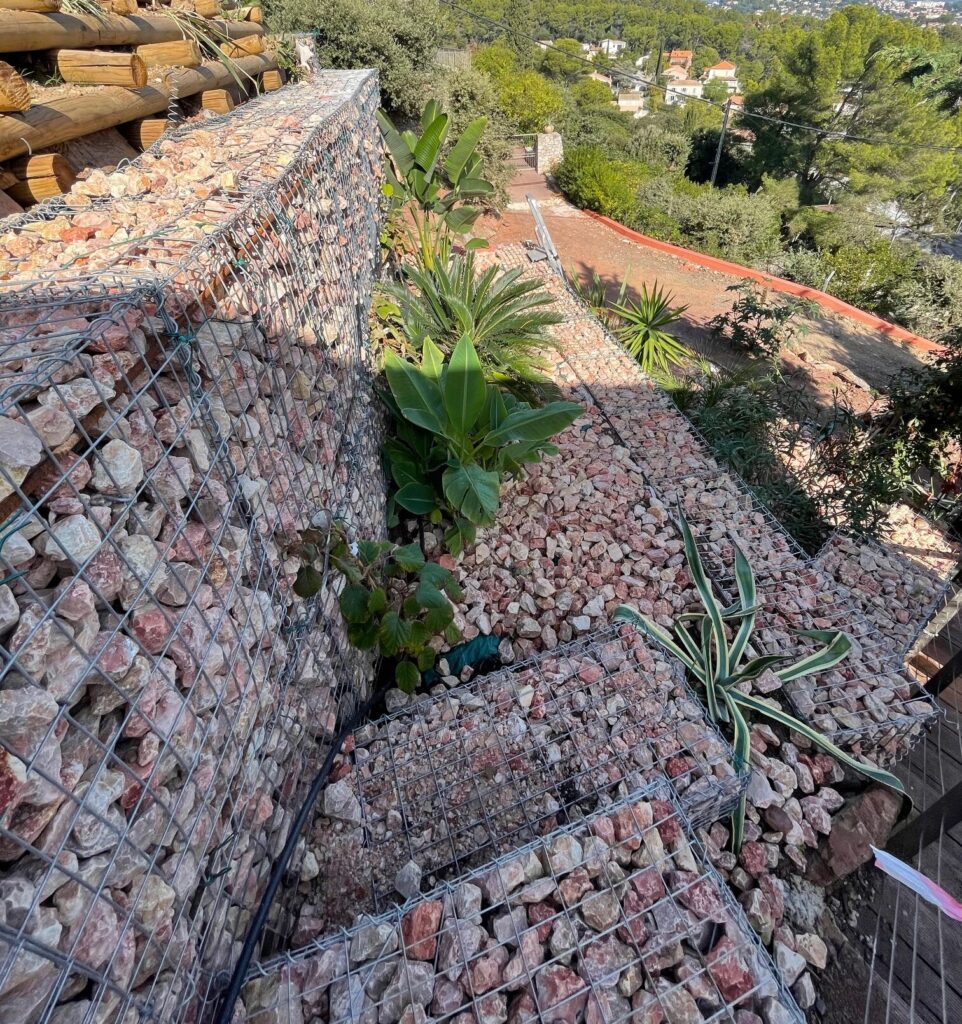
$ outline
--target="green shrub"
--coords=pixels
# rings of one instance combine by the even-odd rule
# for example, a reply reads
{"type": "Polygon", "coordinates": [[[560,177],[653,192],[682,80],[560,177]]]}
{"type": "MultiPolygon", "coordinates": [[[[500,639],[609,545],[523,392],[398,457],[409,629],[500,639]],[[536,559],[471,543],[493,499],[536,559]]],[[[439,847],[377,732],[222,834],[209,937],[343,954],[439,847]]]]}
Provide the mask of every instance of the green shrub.
{"type": "Polygon", "coordinates": [[[684,169],[691,149],[691,138],[683,133],[664,129],[653,125],[645,125],[643,121],[632,135],[625,150],[627,155],[652,167],[663,168],[673,171],[684,169]]]}
{"type": "Polygon", "coordinates": [[[430,641],[441,636],[450,645],[460,638],[451,602],[461,599],[460,589],[452,574],[437,563],[427,562],[418,544],[397,545],[388,541],[364,539],[352,543],[341,526],[335,523],[328,538],[321,530],[309,529],[302,534],[300,555],[302,563],[294,585],[295,594],[309,600],[323,589],[325,561],[344,577],[346,584],[338,599],[350,643],[361,650],[378,649],[383,658],[394,665],[394,677],[399,688],[411,694],[417,689],[422,673],[433,667],[437,654],[430,641]]]}
{"type": "Polygon", "coordinates": [[[582,411],[579,404],[559,401],[535,408],[485,382],[483,368],[469,335],[463,335],[446,363],[440,349],[428,338],[424,339],[420,363],[402,359],[389,350],[385,356],[385,372],[390,391],[389,404],[396,418],[396,436],[385,445],[385,455],[394,486],[393,502],[410,513],[440,521],[444,515],[453,523],[445,538],[453,554],[474,540],[477,526],[492,524],[499,505],[501,479],[521,473],[525,464],[539,462],[544,454],[557,451],[548,439],[569,426],[582,411]]]}
{"type": "Polygon", "coordinates": [[[473,253],[468,252],[436,265],[432,270],[408,264],[402,268],[404,282],[385,289],[398,303],[407,342],[419,353],[426,338],[430,338],[449,356],[463,334],[472,338],[487,380],[525,399],[538,402],[557,395],[557,387],[544,375],[550,366],[543,353],[556,345],[546,329],[563,318],[550,310],[555,300],[532,280],[522,278],[520,269],[504,271],[493,265],[477,275],[473,253]]]}
{"type": "Polygon", "coordinates": [[[616,329],[619,340],[629,354],[637,360],[646,373],[668,370],[670,365],[679,365],[690,355],[689,350],[666,330],[687,310],[688,305],[672,306],[674,296],[654,282],[651,290],[643,283],[638,302],[626,298],[612,307],[620,322],[616,329]]]}
{"type": "Polygon", "coordinates": [[[710,323],[711,329],[738,349],[776,361],[782,347],[790,344],[808,329],[798,321],[811,305],[799,299],[783,299],[750,279],[728,287],[726,291],[738,293],[738,297],[729,311],[714,317],[710,323]]]}
{"type": "Polygon", "coordinates": [[[555,178],[559,186],[572,202],[581,208],[595,211],[623,222],[631,220],[636,201],[636,192],[647,171],[640,165],[629,162],[611,160],[599,147],[583,146],[568,150],[555,171],[555,178]]]}

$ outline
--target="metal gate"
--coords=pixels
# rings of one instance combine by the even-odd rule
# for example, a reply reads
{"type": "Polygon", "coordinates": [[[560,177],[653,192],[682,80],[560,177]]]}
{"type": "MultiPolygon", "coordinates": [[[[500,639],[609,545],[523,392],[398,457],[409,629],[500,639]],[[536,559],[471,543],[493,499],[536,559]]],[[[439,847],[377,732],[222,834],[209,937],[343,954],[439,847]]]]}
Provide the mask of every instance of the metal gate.
{"type": "Polygon", "coordinates": [[[510,146],[509,165],[520,170],[526,167],[537,168],[537,136],[532,134],[508,136],[506,140],[510,146]]]}

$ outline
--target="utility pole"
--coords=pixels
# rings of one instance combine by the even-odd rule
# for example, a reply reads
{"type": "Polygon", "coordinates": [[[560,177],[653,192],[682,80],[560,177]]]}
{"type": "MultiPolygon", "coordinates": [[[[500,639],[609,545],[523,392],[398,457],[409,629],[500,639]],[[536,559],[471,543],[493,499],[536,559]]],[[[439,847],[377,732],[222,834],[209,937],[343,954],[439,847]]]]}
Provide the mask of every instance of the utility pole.
{"type": "Polygon", "coordinates": [[[731,106],[731,96],[726,101],[724,111],[723,119],[710,180],[711,187],[715,187],[718,172],[723,149],[723,145],[727,128],[729,121],[731,106]]]}

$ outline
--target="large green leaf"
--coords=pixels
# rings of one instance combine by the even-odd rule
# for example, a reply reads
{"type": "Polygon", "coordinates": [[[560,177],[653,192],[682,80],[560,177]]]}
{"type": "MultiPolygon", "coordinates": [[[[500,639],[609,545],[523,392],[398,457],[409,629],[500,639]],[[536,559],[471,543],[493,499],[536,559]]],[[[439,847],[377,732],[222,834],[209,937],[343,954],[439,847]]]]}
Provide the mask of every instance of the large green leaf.
{"type": "Polygon", "coordinates": [[[521,407],[510,412],[495,429],[489,431],[483,440],[483,444],[494,447],[516,441],[536,442],[546,440],[570,426],[583,411],[583,407],[576,403],[560,401],[550,403],[540,408],[521,407]]]}
{"type": "Polygon", "coordinates": [[[448,123],[448,115],[439,113],[427,126],[424,130],[414,149],[414,163],[423,170],[426,180],[430,181],[447,133],[448,123]]]}
{"type": "Polygon", "coordinates": [[[813,631],[798,631],[798,635],[805,636],[825,644],[823,648],[782,669],[776,670],[776,675],[784,682],[792,681],[807,675],[825,671],[833,667],[845,658],[851,649],[851,640],[847,635],[841,632],[815,630],[813,631]]]}
{"type": "Polygon", "coordinates": [[[411,422],[438,435],[443,433],[443,425],[438,415],[438,411],[441,407],[441,396],[438,384],[418,367],[389,351],[385,353],[385,371],[392,394],[402,415],[411,422]]]}
{"type": "Polygon", "coordinates": [[[324,580],[323,575],[311,565],[302,565],[298,570],[293,587],[294,593],[301,598],[308,599],[314,597],[321,590],[324,580]]]}
{"type": "Polygon", "coordinates": [[[456,185],[474,151],[477,147],[482,137],[488,120],[485,116],[481,116],[469,123],[448,155],[443,165],[445,174],[452,185],[456,185]]]}
{"type": "Polygon", "coordinates": [[[414,156],[410,147],[405,139],[397,130],[390,119],[382,110],[377,110],[377,120],[389,152],[401,176],[406,177],[414,166],[414,156]]]}
{"type": "Polygon", "coordinates": [[[416,690],[421,678],[420,673],[417,667],[413,662],[405,660],[398,663],[395,669],[395,679],[399,689],[409,694],[413,694],[416,690]]]}
{"type": "Polygon", "coordinates": [[[410,482],[398,489],[394,496],[396,503],[409,512],[416,516],[426,516],[431,514],[438,506],[437,496],[434,488],[428,485],[414,482],[410,482]]]}
{"type": "Polygon", "coordinates": [[[436,381],[440,379],[441,373],[443,366],[443,353],[433,341],[430,337],[425,337],[422,343],[422,356],[421,367],[422,371],[432,379],[436,381]]]}
{"type": "Polygon", "coordinates": [[[842,763],[873,780],[903,794],[904,788],[900,780],[893,774],[879,767],[855,758],[845,752],[818,730],[757,696],[745,694],[737,690],[731,690],[731,697],[740,706],[770,719],[789,729],[798,733],[833,756],[842,763]]]}
{"type": "Polygon", "coordinates": [[[653,620],[628,605],[621,605],[616,608],[613,617],[613,621],[623,621],[628,622],[644,634],[652,638],[690,670],[695,671],[695,664],[686,651],[681,648],[675,643],[670,634],[666,631],[653,620]]]}
{"type": "Polygon", "coordinates": [[[450,504],[457,512],[471,523],[481,525],[493,516],[498,507],[500,487],[500,478],[496,472],[486,470],[474,463],[464,465],[457,463],[447,469],[442,476],[442,485],[445,497],[450,504]]]}
{"type": "Polygon", "coordinates": [[[396,611],[389,611],[384,616],[381,622],[378,633],[378,640],[382,653],[387,657],[393,657],[399,653],[407,643],[409,638],[409,630],[408,623],[400,617],[396,611]]]}
{"type": "Polygon", "coordinates": [[[370,590],[359,584],[347,586],[339,597],[340,610],[346,622],[353,624],[358,624],[364,622],[368,615],[368,604],[370,596],[370,590]]]}
{"type": "Polygon", "coordinates": [[[419,572],[425,564],[425,557],[420,547],[417,543],[406,544],[395,549],[392,556],[396,564],[405,572],[419,572]]]}
{"type": "MultiPolygon", "coordinates": [[[[733,744],[734,766],[737,773],[750,766],[751,738],[750,728],[744,716],[730,694],[723,692],[724,698],[733,730],[733,744]]],[[[732,816],[732,849],[737,854],[741,847],[743,839],[746,809],[746,798],[743,794],[732,816]]]]}
{"type": "Polygon", "coordinates": [[[746,649],[754,628],[757,594],[754,573],[746,556],[739,546],[735,544],[735,575],[741,613],[743,617],[730,648],[730,671],[735,671],[746,649]]]}
{"type": "Polygon", "coordinates": [[[682,534],[689,571],[710,620],[716,641],[714,645],[715,661],[714,678],[726,678],[729,674],[728,649],[720,607],[714,596],[712,588],[704,569],[693,534],[685,517],[679,510],[679,523],[682,534]]]}
{"type": "Polygon", "coordinates": [[[449,422],[458,436],[467,437],[477,422],[485,404],[487,388],[482,367],[473,343],[468,335],[464,333],[458,342],[442,375],[441,382],[442,398],[449,422]]]}

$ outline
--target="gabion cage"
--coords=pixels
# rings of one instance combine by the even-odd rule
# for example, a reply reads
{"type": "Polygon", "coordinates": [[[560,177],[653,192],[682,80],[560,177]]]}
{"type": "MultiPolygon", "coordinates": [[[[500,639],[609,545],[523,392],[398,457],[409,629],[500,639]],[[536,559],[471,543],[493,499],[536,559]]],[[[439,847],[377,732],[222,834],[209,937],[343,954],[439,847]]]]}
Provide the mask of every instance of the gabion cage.
{"type": "Polygon", "coordinates": [[[762,1018],[768,1024],[802,1024],[803,1018],[739,906],[708,861],[670,787],[663,783],[637,792],[578,823],[561,828],[379,917],[361,918],[354,927],[252,970],[243,993],[245,1020],[259,1024],[296,1020],[328,1024],[377,1020],[382,1024],[438,1018],[468,1024],[510,1020],[596,1024],[670,1021],[715,1022],[762,1018]]]}
{"type": "MultiPolygon", "coordinates": [[[[715,588],[727,603],[737,596],[733,562],[736,543],[743,550],[757,574],[760,599],[755,645],[768,654],[799,652],[800,656],[813,649],[809,641],[792,636],[791,629],[841,629],[855,640],[853,652],[835,670],[798,681],[784,690],[800,717],[832,735],[835,740],[885,763],[901,757],[939,713],[933,702],[902,669],[904,631],[899,620],[930,617],[938,602],[934,596],[905,616],[894,615],[895,629],[882,619],[877,603],[840,583],[837,576],[846,574],[836,546],[826,545],[814,559],[804,551],[740,477],[721,466],[694,425],[620,347],[597,319],[570,292],[564,307],[571,318],[553,330],[565,365],[562,376],[576,379],[603,413],[615,437],[626,447],[652,487],[650,506],[660,508],[676,520],[683,511],[715,588]]],[[[565,286],[538,264],[530,269],[554,292],[565,286]]]]}
{"type": "Polygon", "coordinates": [[[646,646],[636,631],[621,625],[427,699],[356,729],[348,744],[350,751],[333,789],[329,789],[309,843],[323,867],[304,898],[306,915],[322,928],[346,924],[360,908],[378,913],[404,896],[398,869],[414,872],[416,885],[454,876],[557,826],[576,819],[654,779],[667,778],[697,826],[712,824],[733,810],[747,783],[747,773],[735,773],[731,747],[708,721],[674,665],[646,646]]]}
{"type": "Polygon", "coordinates": [[[0,1002],[5,1018],[34,1021],[194,1020],[218,973],[229,965],[244,934],[272,860],[281,846],[315,745],[327,740],[336,713],[361,698],[371,665],[346,643],[329,585],[311,604],[295,600],[291,587],[298,566],[287,550],[302,528],[343,515],[362,534],[383,531],[384,490],[377,459],[379,420],[369,383],[365,320],[377,251],[379,176],[374,75],[352,72],[272,93],[218,123],[175,132],[130,166],[103,178],[104,194],[39,208],[0,232],[0,555],[5,575],[0,590],[0,749],[2,756],[0,1002]]]}

